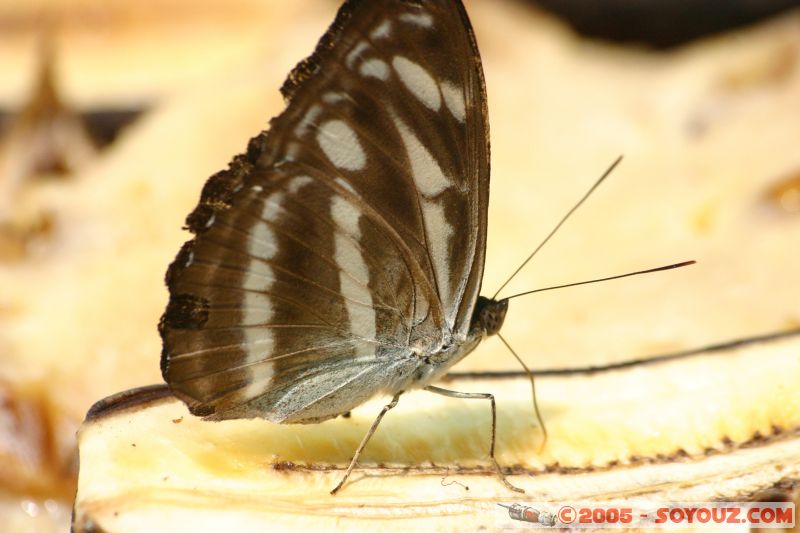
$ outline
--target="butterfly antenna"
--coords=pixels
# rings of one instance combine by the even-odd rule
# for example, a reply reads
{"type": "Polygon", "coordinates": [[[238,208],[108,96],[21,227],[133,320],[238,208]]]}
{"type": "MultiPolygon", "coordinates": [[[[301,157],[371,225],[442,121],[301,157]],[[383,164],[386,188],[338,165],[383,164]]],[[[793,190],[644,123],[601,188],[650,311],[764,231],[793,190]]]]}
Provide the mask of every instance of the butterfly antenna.
{"type": "Polygon", "coordinates": [[[566,214],[546,237],[522,263],[501,286],[491,299],[496,300],[499,294],[508,284],[528,263],[551,238],[560,228],[566,221],[586,200],[611,173],[621,161],[623,157],[621,154],[609,167],[584,195],[566,214]]]}
{"type": "Polygon", "coordinates": [[[548,436],[544,422],[538,407],[535,388],[534,375],[523,361],[499,332],[498,331],[497,335],[503,343],[517,360],[524,369],[530,381],[533,407],[535,415],[543,433],[543,439],[539,449],[539,454],[544,449],[548,436]]]}
{"type": "Polygon", "coordinates": [[[696,264],[695,260],[690,260],[668,265],[624,274],[601,278],[566,284],[542,288],[524,292],[505,298],[505,301],[522,296],[545,291],[582,285],[617,279],[650,273],[674,269],[696,264]]]}

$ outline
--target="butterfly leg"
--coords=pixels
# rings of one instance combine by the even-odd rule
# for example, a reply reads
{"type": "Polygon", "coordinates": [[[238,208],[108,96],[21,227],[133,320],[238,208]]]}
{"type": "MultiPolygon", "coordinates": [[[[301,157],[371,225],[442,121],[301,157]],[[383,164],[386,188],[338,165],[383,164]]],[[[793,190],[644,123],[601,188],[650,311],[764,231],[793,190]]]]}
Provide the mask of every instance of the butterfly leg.
{"type": "Polygon", "coordinates": [[[390,403],[386,404],[378,415],[367,433],[356,450],[345,473],[340,481],[334,489],[330,492],[333,496],[342,488],[357,463],[358,459],[366,445],[374,433],[385,414],[396,406],[403,391],[401,391],[394,396],[390,403]]]}
{"type": "Polygon", "coordinates": [[[496,402],[494,396],[489,393],[471,393],[454,391],[433,386],[427,386],[425,390],[438,394],[454,398],[467,399],[488,399],[491,403],[492,424],[490,449],[489,454],[497,474],[504,485],[511,490],[516,492],[525,493],[523,489],[516,487],[509,482],[495,458],[496,428],[496,402]]]}

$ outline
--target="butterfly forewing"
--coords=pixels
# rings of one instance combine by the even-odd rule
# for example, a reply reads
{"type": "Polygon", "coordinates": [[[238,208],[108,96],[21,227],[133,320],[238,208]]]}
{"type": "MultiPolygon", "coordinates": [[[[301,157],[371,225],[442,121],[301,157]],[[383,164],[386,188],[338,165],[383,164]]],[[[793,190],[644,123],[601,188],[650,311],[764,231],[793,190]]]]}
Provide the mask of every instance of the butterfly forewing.
{"type": "Polygon", "coordinates": [[[218,418],[259,416],[278,421],[314,421],[341,414],[380,391],[393,392],[409,383],[419,355],[465,337],[482,276],[488,191],[488,141],[483,80],[478,53],[463,6],[453,1],[368,0],[347,2],[313,54],[293,71],[283,88],[288,108],[271,122],[270,131],[252,140],[246,155],[237,157],[229,169],[211,178],[187,224],[196,236],[184,246],[167,274],[170,302],[159,327],[165,343],[161,369],[172,390],[198,414],[218,418]]]}

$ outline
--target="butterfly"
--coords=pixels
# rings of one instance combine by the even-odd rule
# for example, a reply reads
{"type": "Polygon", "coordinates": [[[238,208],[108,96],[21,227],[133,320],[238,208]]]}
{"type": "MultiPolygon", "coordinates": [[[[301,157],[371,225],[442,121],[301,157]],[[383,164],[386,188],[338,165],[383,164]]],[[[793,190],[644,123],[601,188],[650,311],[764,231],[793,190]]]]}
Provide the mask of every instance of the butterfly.
{"type": "Polygon", "coordinates": [[[490,456],[502,480],[510,487],[494,458],[495,403],[492,395],[451,391],[430,385],[502,326],[509,302],[480,296],[485,254],[489,192],[489,132],[484,74],[474,34],[461,0],[347,0],[311,56],[297,64],[281,88],[287,108],[223,171],[209,178],[186,224],[195,237],[184,244],[166,274],[170,300],[158,326],[163,342],[161,371],[172,392],[187,404],[192,414],[213,420],[259,417],[277,423],[316,423],[342,415],[378,394],[392,397],[362,442],[336,491],[341,487],[380,420],[406,390],[422,388],[449,396],[490,400],[493,420],[490,456]]]}

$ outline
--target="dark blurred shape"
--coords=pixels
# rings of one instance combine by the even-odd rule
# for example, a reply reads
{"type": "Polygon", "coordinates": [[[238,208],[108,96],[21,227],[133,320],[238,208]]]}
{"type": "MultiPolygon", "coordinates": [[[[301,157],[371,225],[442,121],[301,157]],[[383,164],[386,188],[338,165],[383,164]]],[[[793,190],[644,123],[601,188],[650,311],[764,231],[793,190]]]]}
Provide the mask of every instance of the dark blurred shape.
{"type": "Polygon", "coordinates": [[[618,42],[639,44],[661,49],[682,45],[696,39],[751,24],[800,6],[800,0],[526,0],[556,15],[568,23],[579,33],[585,36],[618,42]]]}
{"type": "Polygon", "coordinates": [[[93,140],[98,146],[103,147],[112,143],[123,129],[137,119],[145,110],[144,108],[128,109],[105,109],[100,108],[86,111],[80,114],[85,126],[93,140]]]}
{"type": "Polygon", "coordinates": [[[67,177],[86,165],[97,155],[97,148],[80,118],[62,99],[59,93],[54,66],[55,52],[50,32],[45,30],[41,38],[39,69],[27,99],[17,112],[5,116],[0,133],[0,263],[26,258],[35,243],[44,241],[53,231],[53,217],[47,210],[30,207],[28,191],[44,178],[67,177]]]}
{"type": "MultiPolygon", "coordinates": [[[[88,131],[89,135],[96,146],[102,149],[114,142],[122,131],[148,109],[144,106],[140,108],[99,108],[78,112],[79,117],[83,123],[83,127],[88,131]]],[[[10,127],[14,113],[9,109],[0,109],[0,138],[5,130],[10,127]]]]}
{"type": "Polygon", "coordinates": [[[77,174],[96,158],[101,148],[111,143],[123,127],[135,119],[142,111],[137,109],[101,109],[81,113],[62,99],[56,69],[56,53],[51,26],[45,24],[40,42],[39,68],[27,97],[18,109],[0,110],[0,263],[20,260],[28,257],[34,248],[47,241],[53,233],[54,217],[49,209],[36,203],[30,193],[48,181],[67,179],[77,174]]]}
{"type": "Polygon", "coordinates": [[[50,498],[65,499],[74,494],[77,472],[77,458],[74,441],[61,442],[59,433],[53,429],[58,427],[58,397],[37,386],[18,386],[0,379],[0,420],[4,421],[0,429],[0,460],[3,466],[3,489],[12,493],[28,495],[33,498],[50,498]]]}
{"type": "Polygon", "coordinates": [[[54,70],[55,52],[49,31],[41,39],[39,69],[28,99],[14,116],[7,120],[0,143],[0,176],[5,193],[14,189],[30,177],[44,175],[65,175],[71,173],[95,156],[96,148],[80,118],[61,98],[54,70]]]}
{"type": "Polygon", "coordinates": [[[50,31],[46,28],[41,40],[39,68],[27,100],[19,109],[0,109],[0,181],[8,182],[43,175],[70,175],[95,156],[99,149],[113,142],[122,129],[138,117],[143,109],[99,108],[81,112],[68,104],[62,99],[55,69],[55,51],[50,31]]]}

